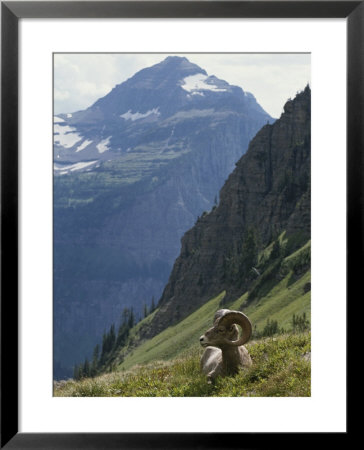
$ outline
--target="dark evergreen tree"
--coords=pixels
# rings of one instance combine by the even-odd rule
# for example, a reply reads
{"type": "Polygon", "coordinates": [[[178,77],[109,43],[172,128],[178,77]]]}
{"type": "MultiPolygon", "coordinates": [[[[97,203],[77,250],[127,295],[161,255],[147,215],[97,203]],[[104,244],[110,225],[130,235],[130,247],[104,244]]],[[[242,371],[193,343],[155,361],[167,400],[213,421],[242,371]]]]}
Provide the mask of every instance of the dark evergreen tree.
{"type": "Polygon", "coordinates": [[[149,312],[148,311],[148,307],[145,303],[143,308],[144,312],[144,318],[147,317],[149,312]]]}
{"type": "Polygon", "coordinates": [[[106,359],[106,356],[108,352],[109,341],[107,332],[102,335],[102,341],[101,354],[100,361],[99,365],[101,366],[105,363],[106,359]]]}
{"type": "Polygon", "coordinates": [[[262,335],[265,336],[272,337],[273,335],[278,333],[279,331],[278,321],[274,320],[270,320],[268,317],[267,322],[263,330],[262,335]]]}
{"type": "Polygon", "coordinates": [[[99,344],[97,344],[94,349],[93,353],[93,357],[91,367],[91,376],[94,377],[97,373],[97,371],[99,363],[99,344]]]}
{"type": "Polygon", "coordinates": [[[82,375],[82,366],[80,365],[75,365],[74,368],[73,374],[73,378],[77,381],[81,379],[82,375]]]}
{"type": "Polygon", "coordinates": [[[270,255],[270,259],[273,260],[281,257],[282,251],[280,241],[278,237],[274,242],[272,250],[270,255]]]}
{"type": "Polygon", "coordinates": [[[309,329],[310,325],[310,321],[306,318],[306,314],[307,313],[303,312],[302,316],[297,315],[293,314],[292,319],[292,330],[294,333],[297,332],[303,332],[309,329]]]}
{"type": "Polygon", "coordinates": [[[119,328],[118,333],[116,344],[117,349],[118,348],[123,346],[124,345],[125,345],[127,337],[128,337],[129,331],[128,323],[122,323],[119,328]]]}
{"type": "Polygon", "coordinates": [[[105,332],[104,331],[102,342],[102,348],[100,361],[102,365],[104,363],[107,351],[107,336],[105,332]]]}
{"type": "Polygon", "coordinates": [[[247,232],[242,244],[240,260],[238,266],[238,272],[239,278],[245,278],[251,271],[253,267],[257,265],[258,249],[256,235],[254,229],[250,228],[247,232]]]}
{"type": "Polygon", "coordinates": [[[109,335],[109,351],[111,351],[115,345],[116,339],[115,330],[115,326],[113,323],[110,328],[109,335]]]}
{"type": "Polygon", "coordinates": [[[116,342],[116,347],[118,348],[124,346],[128,337],[129,333],[131,320],[135,319],[131,319],[131,312],[128,308],[124,308],[122,315],[121,322],[119,327],[118,334],[116,342]]]}
{"type": "Polygon", "coordinates": [[[90,375],[90,365],[88,360],[86,357],[83,367],[83,377],[89,377],[90,375]]]}
{"type": "Polygon", "coordinates": [[[124,323],[128,322],[129,318],[130,312],[128,308],[124,308],[123,310],[122,317],[122,323],[124,323]]]}
{"type": "Polygon", "coordinates": [[[135,322],[135,318],[133,308],[131,307],[130,312],[129,319],[128,323],[130,329],[131,328],[134,326],[135,322]]]}

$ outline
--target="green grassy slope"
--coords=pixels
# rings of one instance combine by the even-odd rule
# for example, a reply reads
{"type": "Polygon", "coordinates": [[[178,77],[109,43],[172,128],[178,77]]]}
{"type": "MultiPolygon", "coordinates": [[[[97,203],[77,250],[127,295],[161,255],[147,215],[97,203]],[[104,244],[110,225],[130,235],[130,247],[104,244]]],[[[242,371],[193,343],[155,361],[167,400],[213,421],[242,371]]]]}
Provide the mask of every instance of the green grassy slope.
{"type": "Polygon", "coordinates": [[[113,372],[93,378],[88,378],[78,381],[56,382],[54,388],[54,395],[58,397],[163,397],[195,397],[218,396],[230,397],[236,396],[273,397],[305,397],[310,396],[311,373],[310,362],[310,333],[285,335],[273,339],[268,338],[249,343],[247,346],[253,361],[253,366],[232,377],[218,378],[214,384],[208,384],[205,376],[201,373],[199,361],[202,349],[196,348],[170,361],[158,361],[142,366],[136,366],[133,370],[113,372]]]}
{"type": "MultiPolygon", "coordinates": [[[[199,337],[206,329],[212,325],[212,320],[216,311],[221,308],[226,308],[244,311],[250,319],[256,332],[262,331],[268,319],[277,321],[279,326],[287,331],[291,329],[292,314],[299,315],[305,313],[306,317],[310,318],[310,290],[307,290],[310,285],[310,270],[306,268],[302,273],[297,273],[297,269],[300,265],[310,247],[310,243],[306,243],[300,249],[283,259],[280,264],[280,270],[274,276],[274,282],[270,279],[264,281],[260,289],[264,291],[264,285],[268,285],[263,296],[258,296],[249,303],[248,292],[233,302],[221,306],[225,293],[221,293],[179,323],[166,329],[151,339],[126,354],[125,359],[121,357],[122,353],[113,360],[113,369],[122,370],[129,369],[134,366],[158,360],[169,360],[178,356],[187,350],[199,346],[199,337]]],[[[150,321],[152,317],[148,316],[144,321],[140,322],[131,333],[131,338],[137,337],[139,328],[150,321]]]]}
{"type": "Polygon", "coordinates": [[[304,288],[310,281],[310,271],[307,271],[302,277],[292,284],[289,283],[292,277],[292,271],[281,281],[264,297],[257,300],[245,307],[247,293],[233,303],[229,305],[229,309],[242,310],[247,314],[257,331],[261,331],[266,323],[267,319],[273,320],[277,320],[280,327],[287,329],[291,326],[292,314],[301,315],[305,313],[308,318],[310,315],[310,292],[304,292],[304,288]]]}
{"type": "Polygon", "coordinates": [[[194,346],[198,346],[198,338],[212,323],[212,319],[217,309],[219,309],[219,303],[226,293],[222,293],[204,305],[199,309],[178,324],[168,328],[153,338],[147,341],[128,354],[124,361],[118,367],[121,369],[128,369],[137,364],[143,364],[158,360],[169,360],[179,355],[194,346]]]}

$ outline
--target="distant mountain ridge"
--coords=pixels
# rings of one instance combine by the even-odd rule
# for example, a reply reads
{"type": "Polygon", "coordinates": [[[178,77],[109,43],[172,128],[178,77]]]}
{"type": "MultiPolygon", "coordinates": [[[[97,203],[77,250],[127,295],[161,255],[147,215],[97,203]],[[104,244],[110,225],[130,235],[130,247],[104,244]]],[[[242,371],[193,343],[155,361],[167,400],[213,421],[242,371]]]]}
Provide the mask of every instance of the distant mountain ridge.
{"type": "Polygon", "coordinates": [[[139,145],[145,143],[145,139],[153,139],[169,145],[177,138],[173,126],[183,119],[205,117],[220,113],[248,113],[252,109],[254,113],[262,115],[270,122],[270,117],[259,105],[252,94],[244,92],[242,88],[230,84],[213,76],[208,76],[205,70],[189,62],[187,58],[170,56],[160,63],[140,71],[124,82],[114,87],[109,94],[98,100],[86,110],[65,114],[59,114],[54,117],[54,148],[55,174],[63,175],[70,172],[91,170],[99,166],[101,162],[117,159],[121,156],[139,149],[139,145]],[[160,130],[155,134],[156,126],[160,130]],[[152,135],[145,136],[146,132],[152,135]]]}
{"type": "Polygon", "coordinates": [[[180,239],[202,213],[211,209],[218,200],[219,190],[248,146],[250,140],[263,125],[273,120],[258,104],[252,95],[213,76],[208,76],[204,70],[182,57],[169,57],[160,63],[139,72],[85,110],[56,116],[54,133],[54,335],[55,377],[71,374],[71,367],[88,355],[104,330],[117,321],[124,307],[133,307],[137,315],[143,311],[143,305],[160,298],[174,261],[180,250],[180,239]]]}

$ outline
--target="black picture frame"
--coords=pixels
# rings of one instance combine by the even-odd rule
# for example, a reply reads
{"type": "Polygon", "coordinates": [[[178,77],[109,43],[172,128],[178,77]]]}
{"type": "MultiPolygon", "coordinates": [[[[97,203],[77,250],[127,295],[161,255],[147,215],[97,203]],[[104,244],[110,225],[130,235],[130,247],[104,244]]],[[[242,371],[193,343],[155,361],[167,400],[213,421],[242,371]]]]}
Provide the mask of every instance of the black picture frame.
{"type": "MultiPolygon", "coordinates": [[[[364,109],[364,1],[153,1],[81,1],[63,2],[3,1],[1,5],[1,228],[1,448],[14,449],[154,449],[170,448],[177,449],[194,448],[198,449],[257,448],[271,445],[274,434],[238,433],[167,433],[96,433],[18,433],[18,280],[18,109],[18,23],[21,18],[223,18],[345,18],[347,22],[347,234],[347,301],[356,294],[356,284],[363,274],[363,179],[364,109]]],[[[285,447],[293,440],[292,434],[279,434],[280,447],[285,447]]],[[[307,443],[312,436],[308,432],[300,437],[300,445],[307,443]]],[[[335,437],[337,443],[348,436],[348,427],[346,433],[338,433],[335,437]]],[[[319,434],[315,435],[315,444],[319,443],[319,434]]],[[[327,436],[322,436],[327,444],[327,436]]]]}

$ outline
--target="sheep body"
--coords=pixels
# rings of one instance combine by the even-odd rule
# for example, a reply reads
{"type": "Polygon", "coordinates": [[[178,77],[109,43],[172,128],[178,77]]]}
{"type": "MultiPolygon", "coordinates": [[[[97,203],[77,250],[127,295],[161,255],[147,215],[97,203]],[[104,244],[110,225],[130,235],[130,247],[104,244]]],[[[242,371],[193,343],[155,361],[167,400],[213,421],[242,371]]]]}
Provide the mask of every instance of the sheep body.
{"type": "Polygon", "coordinates": [[[209,382],[214,381],[217,376],[225,376],[237,374],[240,369],[248,367],[252,365],[252,361],[248,351],[244,345],[239,345],[246,342],[250,338],[251,332],[251,325],[249,319],[241,312],[226,310],[219,310],[215,315],[213,327],[206,331],[204,335],[200,337],[200,342],[202,346],[206,348],[201,358],[201,369],[207,376],[209,382]],[[241,338],[238,338],[239,334],[238,328],[236,322],[242,327],[243,332],[241,338]]]}
{"type": "Polygon", "coordinates": [[[207,375],[214,372],[219,364],[220,366],[222,362],[222,352],[219,348],[210,346],[208,346],[205,350],[201,358],[200,363],[202,371],[207,375]]]}

